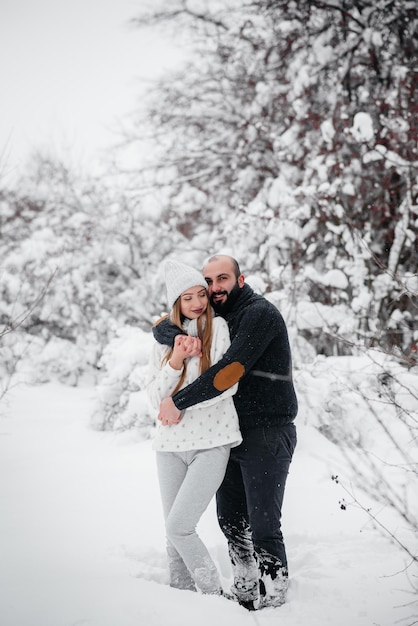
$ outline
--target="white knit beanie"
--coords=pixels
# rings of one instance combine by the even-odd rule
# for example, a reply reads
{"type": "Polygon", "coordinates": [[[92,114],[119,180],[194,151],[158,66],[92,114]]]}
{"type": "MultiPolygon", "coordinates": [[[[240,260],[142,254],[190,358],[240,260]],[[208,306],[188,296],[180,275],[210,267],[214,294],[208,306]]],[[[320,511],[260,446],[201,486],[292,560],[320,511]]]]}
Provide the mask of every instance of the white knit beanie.
{"type": "Polygon", "coordinates": [[[167,300],[169,308],[171,309],[174,303],[181,294],[187,289],[196,286],[201,286],[207,289],[208,286],[206,281],[202,274],[197,270],[182,263],[174,261],[167,261],[164,268],[167,293],[167,300]]]}

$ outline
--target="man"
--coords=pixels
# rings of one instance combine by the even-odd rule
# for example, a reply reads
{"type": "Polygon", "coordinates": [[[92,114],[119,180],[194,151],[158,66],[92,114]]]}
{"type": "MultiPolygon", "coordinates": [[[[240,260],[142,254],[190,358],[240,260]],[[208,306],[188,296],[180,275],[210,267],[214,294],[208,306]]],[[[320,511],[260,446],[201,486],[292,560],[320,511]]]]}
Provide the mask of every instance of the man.
{"type": "MultiPolygon", "coordinates": [[[[239,387],[234,399],[244,442],[232,449],[225,477],[217,495],[217,508],[219,524],[227,540],[234,577],[232,592],[240,604],[251,610],[268,606],[280,606],[285,600],[288,581],[287,557],[281,530],[281,513],[286,479],[296,443],[296,430],[293,422],[297,413],[297,401],[292,380],[291,357],[286,326],[280,312],[263,297],[257,294],[247,285],[236,260],[226,255],[217,255],[209,259],[203,268],[213,309],[227,320],[232,344],[221,360],[210,368],[190,385],[180,390],[161,404],[159,418],[166,424],[176,423],[181,417],[181,410],[217,396],[239,380],[239,387]]],[[[175,329],[166,319],[154,327],[155,338],[162,343],[172,343],[175,329]]]]}

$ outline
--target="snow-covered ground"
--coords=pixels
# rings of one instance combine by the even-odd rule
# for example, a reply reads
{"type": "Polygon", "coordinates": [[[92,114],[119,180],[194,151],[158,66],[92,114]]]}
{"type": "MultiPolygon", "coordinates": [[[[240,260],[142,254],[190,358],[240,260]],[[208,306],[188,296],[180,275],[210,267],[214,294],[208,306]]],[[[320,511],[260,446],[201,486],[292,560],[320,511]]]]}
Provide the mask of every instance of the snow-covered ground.
{"type": "MultiPolygon", "coordinates": [[[[92,431],[89,422],[96,391],[89,387],[71,388],[52,383],[41,386],[19,386],[10,391],[0,407],[0,625],[5,626],[227,626],[282,624],[288,626],[405,626],[414,622],[414,607],[403,553],[373,528],[366,514],[354,506],[342,511],[339,506],[342,493],[330,474],[343,470],[341,458],[337,448],[312,428],[298,423],[299,441],[288,481],[284,514],[284,524],[291,574],[291,587],[287,603],[283,607],[251,613],[227,599],[171,589],[167,585],[163,525],[153,453],[148,440],[143,441],[136,430],[118,434],[92,431]]],[[[218,564],[226,589],[230,585],[231,575],[224,539],[217,527],[213,502],[198,527],[218,564]]]]}

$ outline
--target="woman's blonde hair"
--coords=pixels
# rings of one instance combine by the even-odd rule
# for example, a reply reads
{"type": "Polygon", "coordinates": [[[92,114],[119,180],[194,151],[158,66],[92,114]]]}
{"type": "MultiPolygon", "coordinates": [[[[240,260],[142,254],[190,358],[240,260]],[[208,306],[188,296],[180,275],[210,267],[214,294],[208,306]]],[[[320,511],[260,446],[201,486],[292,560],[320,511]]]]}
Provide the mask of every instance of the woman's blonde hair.
{"type": "MultiPolygon", "coordinates": [[[[212,339],[212,323],[213,315],[208,302],[208,307],[205,313],[197,319],[197,324],[198,336],[202,344],[202,356],[200,359],[199,373],[201,374],[211,367],[211,359],[210,355],[212,339]]],[[[183,331],[183,325],[184,317],[181,312],[181,297],[178,297],[174,304],[170,315],[170,319],[177,327],[183,331]]],[[[185,362],[182,374],[178,383],[172,393],[173,396],[181,387],[185,379],[187,368],[187,363],[185,362]]],[[[162,364],[167,363],[170,359],[174,348],[170,348],[162,360],[162,364]]]]}

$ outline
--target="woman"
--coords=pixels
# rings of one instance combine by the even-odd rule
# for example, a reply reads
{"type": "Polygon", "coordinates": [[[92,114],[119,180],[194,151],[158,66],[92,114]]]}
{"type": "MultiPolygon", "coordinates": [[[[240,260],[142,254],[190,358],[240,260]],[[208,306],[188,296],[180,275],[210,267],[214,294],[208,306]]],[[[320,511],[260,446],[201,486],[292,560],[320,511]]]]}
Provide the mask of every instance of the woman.
{"type": "MultiPolygon", "coordinates": [[[[203,593],[216,594],[223,593],[217,569],[206,548],[196,532],[196,525],[223,480],[231,447],[236,446],[242,441],[232,397],[237,389],[235,385],[216,398],[187,409],[177,424],[167,425],[159,421],[153,447],[156,451],[157,466],[167,538],[167,548],[171,586],[181,589],[198,590],[203,593]]],[[[221,358],[230,344],[228,327],[223,318],[214,317],[208,304],[207,285],[203,276],[196,270],[181,263],[171,261],[166,263],[165,272],[168,305],[171,310],[170,320],[185,332],[177,336],[173,349],[155,342],[150,363],[150,373],[147,389],[151,405],[158,412],[161,401],[192,381],[221,358]],[[201,356],[189,356],[192,344],[201,346],[201,356]]]]}

